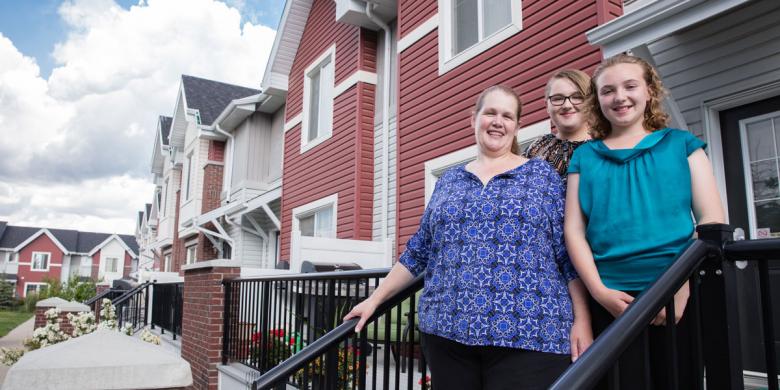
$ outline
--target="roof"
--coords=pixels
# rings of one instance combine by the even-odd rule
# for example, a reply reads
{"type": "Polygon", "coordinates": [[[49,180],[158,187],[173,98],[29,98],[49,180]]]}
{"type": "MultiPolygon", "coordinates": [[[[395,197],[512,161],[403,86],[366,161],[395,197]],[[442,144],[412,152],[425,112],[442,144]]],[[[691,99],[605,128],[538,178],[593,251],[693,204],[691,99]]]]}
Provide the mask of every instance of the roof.
{"type": "MultiPolygon", "coordinates": [[[[83,253],[87,253],[102,243],[113,234],[107,233],[83,232],[66,229],[47,229],[68,252],[83,253]]],[[[3,228],[0,232],[0,248],[14,248],[26,241],[44,228],[7,225],[6,221],[0,224],[3,228]]],[[[129,248],[137,255],[139,247],[135,237],[131,235],[117,235],[124,243],[129,248]]]]}
{"type": "MultiPolygon", "coordinates": [[[[7,222],[5,221],[0,221],[0,238],[2,237],[5,229],[7,225],[7,222]]],[[[2,247],[1,245],[0,247],[2,247]]]]}
{"type": "Polygon", "coordinates": [[[151,215],[151,207],[152,207],[151,203],[146,203],[145,206],[145,210],[147,218],[148,220],[150,213],[151,215]]]}
{"type": "Polygon", "coordinates": [[[143,211],[139,211],[138,214],[138,226],[142,226],[143,220],[143,211]]]}
{"type": "Polygon", "coordinates": [[[159,118],[161,133],[162,145],[169,145],[169,140],[168,140],[170,132],[173,119],[171,117],[160,115],[159,118]]]}
{"type": "Polygon", "coordinates": [[[208,125],[212,125],[214,121],[224,109],[232,100],[253,95],[260,94],[259,90],[215,81],[186,75],[182,75],[182,84],[185,95],[187,108],[199,110],[201,124],[208,125]]]}

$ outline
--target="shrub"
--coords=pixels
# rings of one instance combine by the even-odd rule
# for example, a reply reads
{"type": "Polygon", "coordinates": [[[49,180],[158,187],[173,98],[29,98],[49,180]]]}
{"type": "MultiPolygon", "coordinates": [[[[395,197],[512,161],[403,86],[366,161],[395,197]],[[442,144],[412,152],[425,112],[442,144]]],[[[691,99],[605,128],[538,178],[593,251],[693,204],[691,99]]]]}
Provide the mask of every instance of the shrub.
{"type": "Polygon", "coordinates": [[[12,284],[5,281],[3,277],[5,275],[0,275],[1,280],[0,281],[0,308],[13,308],[16,303],[14,296],[14,288],[12,284]]]}

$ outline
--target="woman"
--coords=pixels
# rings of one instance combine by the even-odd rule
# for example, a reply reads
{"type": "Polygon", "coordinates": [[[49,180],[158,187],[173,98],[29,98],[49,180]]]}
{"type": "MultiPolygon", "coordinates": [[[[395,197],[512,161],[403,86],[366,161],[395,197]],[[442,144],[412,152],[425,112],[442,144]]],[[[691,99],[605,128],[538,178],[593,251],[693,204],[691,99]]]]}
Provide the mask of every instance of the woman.
{"type": "MultiPolygon", "coordinates": [[[[663,87],[656,71],[644,60],[629,55],[619,55],[603,61],[592,77],[592,95],[586,103],[590,115],[593,140],[576,150],[570,163],[565,218],[566,244],[573,263],[591,295],[591,312],[595,334],[599,334],[626,309],[636,296],[653,282],[691,241],[694,230],[691,211],[699,223],[721,223],[724,216],[711,167],[704,151],[705,144],[687,131],[666,128],[669,116],[662,110],[663,87]]],[[[620,388],[651,388],[664,389],[670,387],[666,369],[665,332],[658,326],[649,326],[646,339],[641,338],[624,353],[618,365],[620,388]],[[646,366],[650,369],[649,381],[636,378],[644,378],[646,366]]],[[[690,350],[685,311],[689,291],[687,282],[674,296],[679,358],[679,388],[692,388],[690,350]]],[[[665,311],[661,311],[653,321],[653,325],[665,325],[665,311]]]]}
{"type": "Polygon", "coordinates": [[[566,176],[570,160],[575,149],[590,139],[588,125],[583,109],[583,103],[586,97],[590,95],[590,76],[579,70],[567,69],[559,71],[552,75],[545,88],[545,96],[547,111],[551,121],[556,130],[556,134],[548,134],[542,137],[529,146],[523,154],[527,158],[532,158],[538,156],[549,162],[558,172],[566,184],[566,176]]]}
{"type": "Polygon", "coordinates": [[[419,229],[408,241],[406,249],[387,277],[369,298],[355,307],[345,318],[361,317],[355,329],[359,332],[380,303],[397,292],[417,275],[425,273],[425,282],[419,305],[419,327],[422,333],[422,347],[431,371],[434,389],[535,389],[548,387],[592,341],[584,287],[576,277],[563,245],[563,186],[558,174],[542,159],[529,160],[517,154],[516,138],[521,110],[520,97],[509,87],[496,86],[486,89],[479,97],[471,121],[478,147],[477,161],[450,169],[440,178],[421,220],[419,229]]]}

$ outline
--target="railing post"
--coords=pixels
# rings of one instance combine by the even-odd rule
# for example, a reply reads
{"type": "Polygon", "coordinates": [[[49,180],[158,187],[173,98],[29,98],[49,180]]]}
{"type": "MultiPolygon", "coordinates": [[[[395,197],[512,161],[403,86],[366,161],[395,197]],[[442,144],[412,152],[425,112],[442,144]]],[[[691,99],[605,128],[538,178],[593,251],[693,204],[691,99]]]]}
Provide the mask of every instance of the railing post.
{"type": "Polygon", "coordinates": [[[706,381],[708,389],[744,389],[740,343],[739,318],[737,307],[736,267],[734,263],[725,259],[723,249],[725,242],[732,240],[734,228],[724,224],[710,224],[697,226],[698,237],[712,245],[711,250],[698,271],[701,277],[700,296],[703,356],[706,369],[706,381]]]}
{"type": "Polygon", "coordinates": [[[227,280],[223,280],[222,282],[224,294],[223,328],[222,359],[222,364],[225,365],[228,363],[228,348],[230,340],[229,324],[229,320],[232,314],[230,311],[231,298],[230,300],[232,290],[231,285],[227,280]]]}

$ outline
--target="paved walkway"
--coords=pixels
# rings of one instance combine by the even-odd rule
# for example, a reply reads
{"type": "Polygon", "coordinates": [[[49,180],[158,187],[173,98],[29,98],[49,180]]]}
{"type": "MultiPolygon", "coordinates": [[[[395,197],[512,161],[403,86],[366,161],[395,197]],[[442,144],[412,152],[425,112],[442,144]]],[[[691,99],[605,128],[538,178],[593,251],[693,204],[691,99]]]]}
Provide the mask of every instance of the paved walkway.
{"type": "MultiPolygon", "coordinates": [[[[32,336],[34,325],[34,316],[28,320],[15,328],[5,336],[0,339],[0,347],[9,348],[19,348],[23,347],[23,340],[32,336]]],[[[5,378],[7,372],[10,367],[0,364],[0,386],[5,378]]]]}

